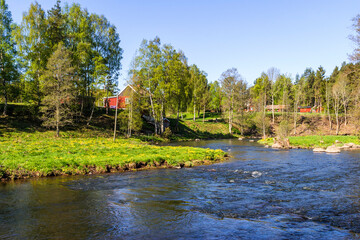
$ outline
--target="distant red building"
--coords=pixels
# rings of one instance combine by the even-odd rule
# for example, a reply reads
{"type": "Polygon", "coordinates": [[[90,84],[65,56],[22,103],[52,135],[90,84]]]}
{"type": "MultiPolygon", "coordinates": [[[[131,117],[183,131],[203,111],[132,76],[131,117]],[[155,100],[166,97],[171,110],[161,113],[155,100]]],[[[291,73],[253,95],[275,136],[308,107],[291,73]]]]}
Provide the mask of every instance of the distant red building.
{"type": "Polygon", "coordinates": [[[108,106],[107,105],[106,103],[108,103],[109,108],[115,109],[117,105],[118,110],[119,109],[125,109],[127,104],[131,103],[130,102],[131,91],[136,91],[129,85],[121,92],[120,92],[118,96],[112,96],[105,98],[104,99],[104,107],[108,106]]]}
{"type": "Polygon", "coordinates": [[[310,106],[301,106],[297,109],[299,109],[299,112],[312,112],[312,107],[310,106]]]}

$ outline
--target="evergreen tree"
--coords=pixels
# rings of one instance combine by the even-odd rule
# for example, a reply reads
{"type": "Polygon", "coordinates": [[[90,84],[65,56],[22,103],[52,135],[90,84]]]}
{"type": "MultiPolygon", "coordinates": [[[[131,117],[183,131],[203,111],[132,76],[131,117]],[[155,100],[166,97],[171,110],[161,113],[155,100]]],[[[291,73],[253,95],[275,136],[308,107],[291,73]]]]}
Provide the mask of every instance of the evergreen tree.
{"type": "Polygon", "coordinates": [[[57,1],[54,7],[48,11],[48,15],[47,22],[48,28],[46,32],[47,34],[47,42],[52,50],[55,51],[56,48],[58,43],[62,42],[64,43],[66,39],[65,32],[65,21],[64,17],[62,13],[61,5],[61,1],[57,0],[57,1]]]}

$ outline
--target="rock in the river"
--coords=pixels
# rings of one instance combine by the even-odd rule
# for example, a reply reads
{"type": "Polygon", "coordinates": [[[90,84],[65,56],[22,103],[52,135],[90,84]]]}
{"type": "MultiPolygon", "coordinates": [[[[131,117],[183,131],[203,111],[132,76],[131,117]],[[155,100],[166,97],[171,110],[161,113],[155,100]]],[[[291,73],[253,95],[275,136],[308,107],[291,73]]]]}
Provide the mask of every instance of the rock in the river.
{"type": "Polygon", "coordinates": [[[196,142],[199,142],[201,140],[199,139],[195,139],[196,142]]]}
{"type": "Polygon", "coordinates": [[[356,144],[352,143],[345,143],[343,147],[349,148],[353,148],[356,147],[356,144]]]}
{"type": "Polygon", "coordinates": [[[327,147],[326,152],[327,153],[340,153],[341,151],[341,149],[340,148],[335,146],[336,145],[334,145],[327,147]]]}
{"type": "Polygon", "coordinates": [[[254,140],[249,140],[249,142],[254,142],[254,140]]]}
{"type": "Polygon", "coordinates": [[[278,142],[277,142],[273,144],[272,147],[273,148],[283,148],[283,145],[278,142]]]}
{"type": "Polygon", "coordinates": [[[242,138],[238,138],[239,141],[240,139],[240,141],[244,139],[242,138]]]}
{"type": "Polygon", "coordinates": [[[269,145],[266,145],[263,147],[268,148],[269,148],[269,145]]]}
{"type": "Polygon", "coordinates": [[[134,163],[129,163],[128,165],[129,169],[133,169],[137,168],[137,164],[133,162],[134,163]]]}
{"type": "Polygon", "coordinates": [[[257,178],[263,175],[262,174],[262,173],[257,171],[253,171],[251,175],[253,176],[251,177],[257,178]]]}
{"type": "Polygon", "coordinates": [[[313,152],[324,152],[327,150],[323,148],[315,148],[314,147],[313,152]]]}

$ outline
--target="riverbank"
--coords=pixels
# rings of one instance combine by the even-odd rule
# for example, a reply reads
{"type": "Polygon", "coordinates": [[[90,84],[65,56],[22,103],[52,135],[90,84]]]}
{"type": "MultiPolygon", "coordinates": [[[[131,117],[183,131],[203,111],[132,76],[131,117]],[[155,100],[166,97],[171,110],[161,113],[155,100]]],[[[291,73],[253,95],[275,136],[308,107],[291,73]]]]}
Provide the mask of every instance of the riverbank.
{"type": "Polygon", "coordinates": [[[80,175],[111,172],[119,172],[139,169],[162,168],[175,168],[188,167],[205,164],[209,164],[224,160],[226,153],[220,150],[213,150],[200,148],[186,147],[156,146],[145,143],[137,139],[117,139],[115,143],[111,138],[101,137],[83,137],[75,132],[65,132],[61,138],[55,138],[52,131],[45,132],[21,133],[8,133],[0,138],[0,179],[4,180],[65,175],[80,175]]]}
{"type": "MultiPolygon", "coordinates": [[[[333,145],[340,147],[344,146],[344,144],[354,143],[356,145],[360,145],[360,141],[359,137],[355,136],[349,136],[331,135],[327,135],[323,136],[319,135],[312,135],[308,136],[292,136],[288,137],[290,147],[297,148],[303,148],[307,149],[312,148],[326,148],[333,145]]],[[[257,141],[260,143],[266,145],[271,146],[275,143],[274,138],[266,138],[268,139],[264,139],[257,141]]]]}

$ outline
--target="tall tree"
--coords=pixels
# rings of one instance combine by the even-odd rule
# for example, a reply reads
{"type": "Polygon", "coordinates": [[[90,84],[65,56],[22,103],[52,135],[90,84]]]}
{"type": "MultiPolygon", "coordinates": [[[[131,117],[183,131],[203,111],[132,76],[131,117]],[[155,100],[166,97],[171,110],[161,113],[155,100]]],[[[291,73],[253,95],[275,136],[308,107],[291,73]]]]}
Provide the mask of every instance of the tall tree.
{"type": "Polygon", "coordinates": [[[356,46],[353,53],[349,56],[351,60],[355,62],[359,62],[360,60],[360,14],[353,18],[353,27],[355,31],[356,34],[355,35],[351,35],[350,38],[354,43],[356,46]]]}
{"type": "Polygon", "coordinates": [[[42,111],[43,113],[43,125],[49,127],[56,127],[56,136],[59,137],[60,127],[72,122],[72,114],[71,107],[75,99],[75,94],[74,69],[71,65],[71,60],[70,53],[60,41],[56,50],[50,58],[47,65],[47,69],[43,77],[43,83],[44,95],[42,111]]]}
{"type": "Polygon", "coordinates": [[[257,124],[261,131],[263,138],[266,138],[267,129],[266,112],[266,107],[268,99],[270,88],[270,81],[269,83],[268,76],[264,73],[262,73],[261,77],[257,78],[254,83],[254,85],[251,89],[251,94],[256,104],[256,108],[258,112],[258,116],[256,119],[257,124]]]}
{"type": "Polygon", "coordinates": [[[325,86],[326,88],[325,75],[325,71],[321,65],[317,70],[315,76],[314,84],[313,85],[314,91],[315,105],[320,112],[323,107],[323,103],[325,96],[324,96],[326,91],[325,86]]]}
{"type": "Polygon", "coordinates": [[[305,104],[308,106],[314,106],[315,102],[315,97],[314,90],[313,86],[315,81],[315,75],[314,71],[310,68],[307,68],[304,72],[302,76],[305,80],[305,96],[306,96],[305,100],[305,104]]]}
{"type": "Polygon", "coordinates": [[[15,44],[12,38],[12,33],[13,29],[11,12],[8,9],[8,7],[4,0],[0,0],[0,89],[4,98],[4,108],[2,114],[6,116],[7,110],[8,98],[10,86],[11,82],[17,80],[18,76],[18,71],[17,64],[15,60],[16,53],[15,44]]]}
{"type": "Polygon", "coordinates": [[[273,125],[275,121],[274,106],[274,96],[276,91],[275,84],[276,81],[280,73],[280,71],[276,68],[272,67],[267,71],[267,75],[270,83],[270,92],[271,96],[272,112],[272,121],[273,125]]]}
{"type": "Polygon", "coordinates": [[[343,106],[344,112],[344,117],[345,117],[344,121],[345,127],[347,124],[347,116],[348,102],[349,104],[351,94],[350,93],[348,75],[345,73],[341,72],[338,77],[338,79],[336,83],[337,85],[337,94],[339,94],[340,100],[343,106]]]}
{"type": "Polygon", "coordinates": [[[47,28],[45,12],[38,3],[32,3],[28,12],[24,13],[21,24],[17,27],[14,34],[20,56],[23,75],[22,76],[24,89],[23,90],[23,99],[28,102],[34,102],[40,105],[42,96],[40,84],[40,76],[46,67],[47,61],[51,52],[45,37],[46,36],[47,28]]]}
{"type": "Polygon", "coordinates": [[[221,87],[218,81],[215,81],[209,84],[210,86],[209,93],[210,91],[210,101],[209,105],[210,109],[215,111],[216,112],[220,112],[221,110],[222,94],[221,87]]]}
{"type": "Polygon", "coordinates": [[[232,134],[233,121],[234,115],[234,110],[237,110],[236,105],[239,99],[240,89],[241,89],[240,82],[242,83],[243,82],[242,78],[238,72],[236,68],[231,68],[222,73],[220,77],[219,82],[221,82],[222,90],[223,88],[224,100],[224,110],[227,111],[228,115],[229,130],[229,134],[232,134]]]}
{"type": "Polygon", "coordinates": [[[52,50],[55,51],[55,50],[60,42],[65,42],[66,37],[65,32],[65,19],[63,13],[62,14],[61,2],[62,1],[58,0],[57,1],[53,8],[48,11],[48,15],[47,22],[48,27],[46,32],[47,34],[46,36],[48,40],[47,42],[52,50]]]}
{"type": "Polygon", "coordinates": [[[192,89],[192,95],[193,115],[193,121],[195,121],[196,117],[196,109],[199,113],[200,111],[200,105],[202,96],[206,90],[207,82],[207,74],[203,71],[202,71],[194,64],[190,66],[190,78],[192,89]]]}
{"type": "Polygon", "coordinates": [[[332,88],[333,102],[334,111],[336,119],[336,135],[340,134],[339,133],[340,125],[339,114],[341,103],[340,104],[341,98],[341,90],[342,86],[338,83],[340,82],[336,82],[333,86],[332,88]]]}
{"type": "Polygon", "coordinates": [[[156,135],[158,132],[158,125],[159,119],[158,108],[159,110],[158,101],[158,94],[161,95],[161,91],[158,90],[159,82],[159,74],[162,68],[162,58],[161,45],[160,38],[157,37],[153,40],[149,41],[143,40],[139,49],[133,61],[132,65],[132,69],[130,69],[130,76],[137,76],[133,79],[137,79],[136,84],[139,88],[141,92],[149,98],[150,113],[154,121],[154,131],[156,135]]]}

